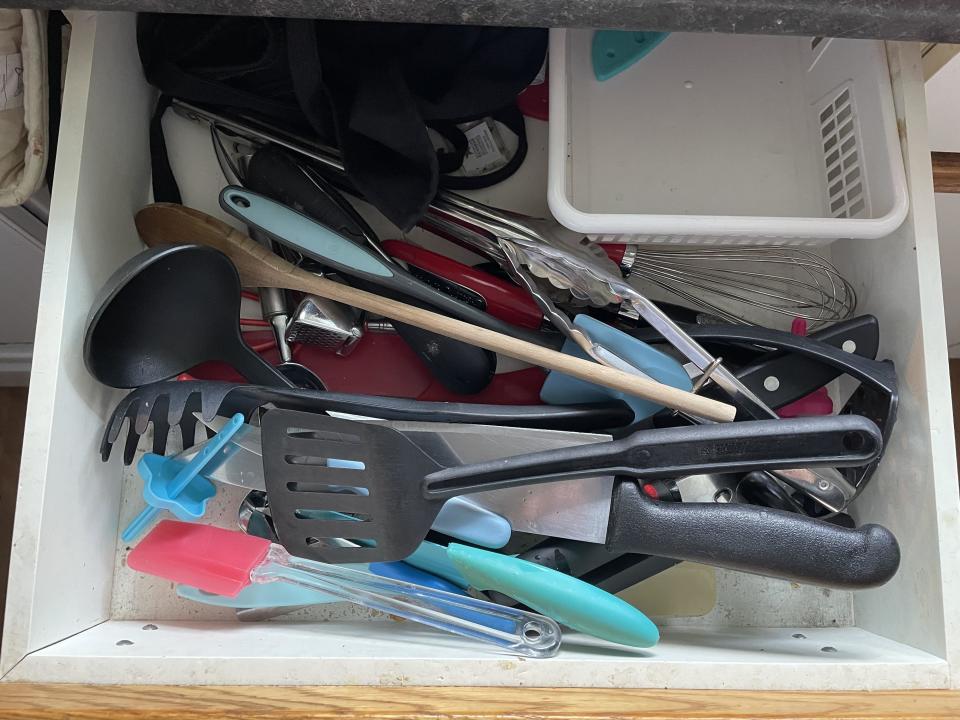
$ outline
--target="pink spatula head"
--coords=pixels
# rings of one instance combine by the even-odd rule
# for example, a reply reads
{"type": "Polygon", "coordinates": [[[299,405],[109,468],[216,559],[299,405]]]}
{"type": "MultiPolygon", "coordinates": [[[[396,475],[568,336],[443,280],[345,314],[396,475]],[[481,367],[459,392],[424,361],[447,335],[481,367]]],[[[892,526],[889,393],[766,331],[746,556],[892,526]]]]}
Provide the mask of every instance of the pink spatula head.
{"type": "Polygon", "coordinates": [[[166,578],[174,582],[191,585],[207,592],[233,597],[251,583],[250,572],[264,561],[271,546],[269,540],[211,526],[164,519],[154,527],[128,555],[127,564],[131,569],[166,578]]]}

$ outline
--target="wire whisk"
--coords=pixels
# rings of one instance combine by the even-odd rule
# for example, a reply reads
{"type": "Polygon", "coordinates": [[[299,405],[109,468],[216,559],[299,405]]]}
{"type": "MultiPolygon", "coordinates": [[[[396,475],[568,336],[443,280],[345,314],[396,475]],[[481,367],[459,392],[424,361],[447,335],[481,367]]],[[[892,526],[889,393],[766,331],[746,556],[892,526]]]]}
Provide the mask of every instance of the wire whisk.
{"type": "Polygon", "coordinates": [[[833,264],[810,250],[793,247],[679,247],[637,246],[628,279],[639,287],[646,285],[657,287],[690,305],[729,322],[740,324],[770,324],[770,314],[806,320],[812,329],[848,318],[855,312],[857,301],[855,289],[833,264]]]}

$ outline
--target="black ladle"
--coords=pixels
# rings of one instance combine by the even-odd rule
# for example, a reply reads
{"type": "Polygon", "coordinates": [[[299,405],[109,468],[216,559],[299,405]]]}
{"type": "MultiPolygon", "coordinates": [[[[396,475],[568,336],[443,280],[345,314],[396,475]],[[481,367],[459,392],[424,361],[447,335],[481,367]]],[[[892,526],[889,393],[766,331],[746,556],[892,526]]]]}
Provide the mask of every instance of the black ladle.
{"type": "Polygon", "coordinates": [[[84,339],[84,362],[89,372],[102,383],[116,388],[132,388],[172,377],[204,362],[217,360],[229,363],[251,383],[292,388],[292,383],[244,343],[240,333],[239,318],[241,298],[239,276],[231,261],[217,250],[199,244],[149,248],[129,260],[110,277],[93,304],[84,339]]]}

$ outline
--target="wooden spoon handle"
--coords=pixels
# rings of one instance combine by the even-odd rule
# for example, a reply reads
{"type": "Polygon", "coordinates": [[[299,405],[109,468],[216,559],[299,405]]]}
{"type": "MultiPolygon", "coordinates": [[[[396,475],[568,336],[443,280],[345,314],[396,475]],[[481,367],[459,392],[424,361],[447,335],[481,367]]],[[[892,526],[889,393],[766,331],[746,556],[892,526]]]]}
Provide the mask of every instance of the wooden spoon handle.
{"type": "Polygon", "coordinates": [[[574,377],[648,400],[679,411],[720,422],[732,421],[736,413],[734,406],[576,357],[568,355],[461,321],[316,276],[293,265],[228,225],[201,212],[175,205],[158,204],[143,209],[137,214],[136,225],[146,245],[181,243],[210,245],[224,252],[234,263],[245,287],[278,287],[310,293],[349,305],[574,377]]]}

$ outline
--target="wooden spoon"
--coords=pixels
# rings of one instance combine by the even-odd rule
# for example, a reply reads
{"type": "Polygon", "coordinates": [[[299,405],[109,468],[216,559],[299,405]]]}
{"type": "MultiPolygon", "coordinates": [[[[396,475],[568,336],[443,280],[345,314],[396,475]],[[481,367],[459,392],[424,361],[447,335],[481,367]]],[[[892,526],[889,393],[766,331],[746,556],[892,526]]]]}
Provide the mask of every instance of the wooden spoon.
{"type": "Polygon", "coordinates": [[[237,268],[243,285],[249,287],[277,287],[310,293],[346,304],[583,380],[643,398],[686,413],[720,422],[732,421],[737,411],[733,406],[599,364],[568,355],[442,315],[318,277],[293,265],[227,224],[200,211],[175,204],[160,203],[148,206],[136,214],[136,225],[141,238],[149,247],[174,244],[200,244],[216,248],[228,256],[237,268]]]}

